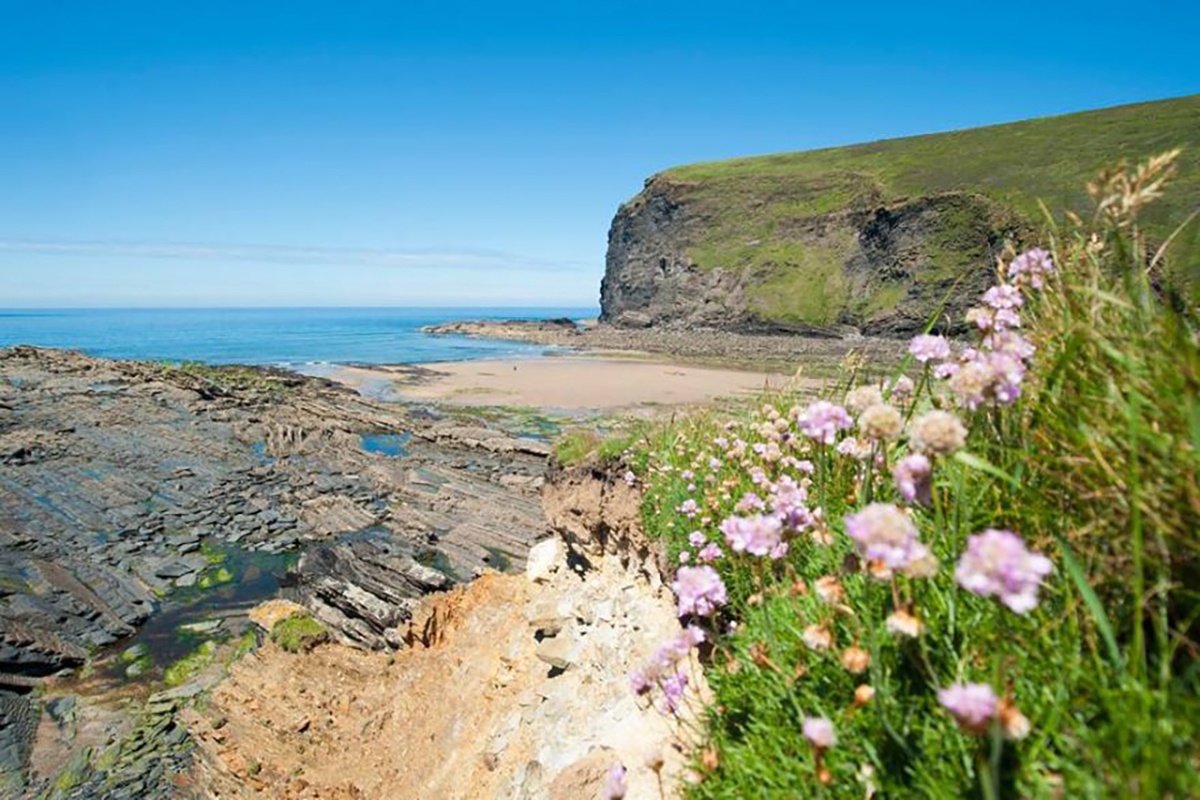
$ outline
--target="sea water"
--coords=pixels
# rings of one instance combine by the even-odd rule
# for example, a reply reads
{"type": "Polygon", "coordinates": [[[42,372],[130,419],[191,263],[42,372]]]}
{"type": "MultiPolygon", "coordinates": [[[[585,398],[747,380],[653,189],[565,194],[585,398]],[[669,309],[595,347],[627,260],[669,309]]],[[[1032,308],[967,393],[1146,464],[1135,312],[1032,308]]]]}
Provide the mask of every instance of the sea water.
{"type": "Polygon", "coordinates": [[[380,364],[453,361],[540,355],[547,348],[526,343],[482,340],[458,336],[431,336],[420,331],[424,326],[460,320],[538,319],[564,317],[579,319],[595,316],[596,308],[272,308],[264,309],[90,309],[0,310],[0,347],[21,344],[78,349],[90,355],[113,358],[274,365],[294,368],[323,363],[357,363],[380,364]]]}

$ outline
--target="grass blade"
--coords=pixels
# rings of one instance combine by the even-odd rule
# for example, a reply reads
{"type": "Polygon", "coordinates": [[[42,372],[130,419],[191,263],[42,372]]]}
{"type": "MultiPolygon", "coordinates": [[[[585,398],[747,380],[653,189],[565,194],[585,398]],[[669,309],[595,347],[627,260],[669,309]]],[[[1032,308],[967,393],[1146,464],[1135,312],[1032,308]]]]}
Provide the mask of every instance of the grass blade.
{"type": "Polygon", "coordinates": [[[1092,588],[1082,567],[1079,563],[1065,537],[1056,533],[1055,536],[1059,545],[1064,565],[1104,641],[1111,660],[1118,670],[1124,671],[1124,660],[1116,640],[1112,626],[1100,600],[1092,588]]]}

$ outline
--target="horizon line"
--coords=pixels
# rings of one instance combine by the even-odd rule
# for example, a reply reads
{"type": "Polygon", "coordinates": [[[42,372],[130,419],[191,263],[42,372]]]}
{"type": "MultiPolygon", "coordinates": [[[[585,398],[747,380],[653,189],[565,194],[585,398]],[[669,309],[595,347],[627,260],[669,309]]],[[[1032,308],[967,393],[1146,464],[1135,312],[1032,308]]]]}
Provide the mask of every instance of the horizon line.
{"type": "Polygon", "coordinates": [[[559,303],[539,303],[526,304],[516,303],[450,305],[415,304],[407,305],[88,305],[44,306],[0,306],[0,313],[27,311],[128,311],[151,310],[377,310],[464,310],[487,309],[561,309],[576,310],[591,309],[600,310],[599,304],[559,303]]]}

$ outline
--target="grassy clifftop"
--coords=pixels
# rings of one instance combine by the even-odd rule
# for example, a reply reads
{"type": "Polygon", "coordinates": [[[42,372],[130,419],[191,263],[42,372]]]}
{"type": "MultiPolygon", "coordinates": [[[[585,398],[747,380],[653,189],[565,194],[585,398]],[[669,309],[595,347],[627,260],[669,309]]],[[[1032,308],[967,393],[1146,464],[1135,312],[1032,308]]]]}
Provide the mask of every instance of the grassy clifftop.
{"type": "Polygon", "coordinates": [[[709,184],[715,189],[783,178],[809,186],[810,196],[787,207],[769,209],[779,215],[814,215],[846,208],[865,193],[876,191],[885,199],[957,191],[979,192],[1007,205],[1035,222],[1039,220],[1038,198],[1055,210],[1082,212],[1089,207],[1083,186],[1099,171],[1122,159],[1132,161],[1179,146],[1185,147],[1171,197],[1148,213],[1145,223],[1150,234],[1165,236],[1200,204],[1200,96],[1196,95],[946,133],[924,135],[814,151],[760,156],[682,166],[665,172],[672,179],[709,184]]]}
{"type": "MultiPolygon", "coordinates": [[[[1200,205],[1200,94],[1185,97],[960,131],[820,150],[685,165],[662,172],[618,216],[620,236],[611,241],[605,304],[607,318],[649,319],[652,324],[710,324],[712,319],[727,319],[731,328],[759,323],[794,329],[851,325],[870,332],[906,332],[918,327],[950,295],[950,313],[958,319],[955,296],[973,296],[990,279],[991,267],[1006,240],[1033,240],[1044,220],[1039,200],[1057,216],[1066,211],[1084,213],[1090,207],[1085,186],[1102,169],[1179,147],[1184,148],[1171,196],[1148,211],[1142,227],[1151,240],[1162,241],[1200,205]],[[684,286],[684,276],[652,272],[665,259],[705,274],[720,268],[722,277],[684,286]],[[703,297],[703,309],[688,301],[689,293],[703,297]],[[633,246],[650,238],[651,247],[633,246]]],[[[1192,224],[1176,242],[1174,268],[1186,272],[1193,286],[1200,285],[1200,225],[1192,224]]]]}

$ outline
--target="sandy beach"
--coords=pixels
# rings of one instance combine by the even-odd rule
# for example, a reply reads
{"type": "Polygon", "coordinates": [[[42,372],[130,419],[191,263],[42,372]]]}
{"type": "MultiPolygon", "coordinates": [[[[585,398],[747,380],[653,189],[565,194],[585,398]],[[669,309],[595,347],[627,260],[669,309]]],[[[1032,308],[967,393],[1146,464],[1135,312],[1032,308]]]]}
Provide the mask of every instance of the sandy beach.
{"type": "MultiPolygon", "coordinates": [[[[488,360],[421,365],[406,367],[322,366],[316,373],[379,399],[470,405],[522,406],[569,412],[630,410],[639,408],[686,405],[796,385],[797,379],[782,374],[684,365],[626,357],[572,356],[531,359],[488,360]]],[[[820,382],[814,379],[800,379],[801,388],[816,387],[820,382]]]]}

